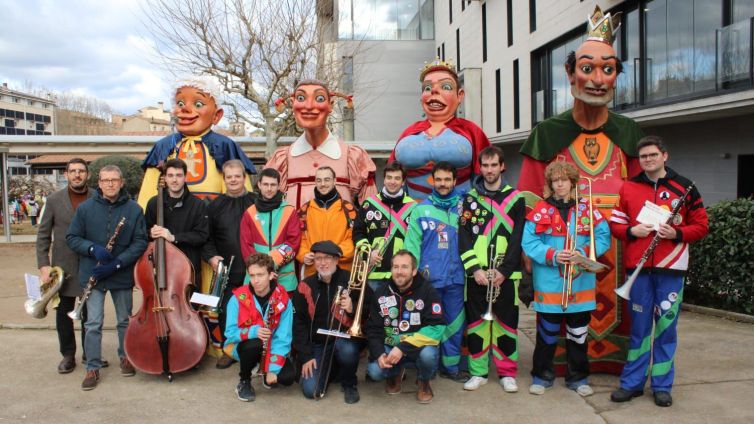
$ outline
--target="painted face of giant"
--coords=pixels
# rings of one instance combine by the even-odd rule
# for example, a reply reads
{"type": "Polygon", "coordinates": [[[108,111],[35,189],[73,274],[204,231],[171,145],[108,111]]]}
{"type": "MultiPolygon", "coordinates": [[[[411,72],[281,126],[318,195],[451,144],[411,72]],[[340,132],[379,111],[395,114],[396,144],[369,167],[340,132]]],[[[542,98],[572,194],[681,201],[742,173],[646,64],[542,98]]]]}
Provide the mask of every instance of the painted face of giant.
{"type": "Polygon", "coordinates": [[[293,110],[296,122],[299,127],[305,130],[325,127],[327,118],[333,109],[329,94],[324,87],[317,85],[302,85],[297,88],[293,97],[293,110]]]}
{"type": "Polygon", "coordinates": [[[193,87],[181,87],[176,90],[173,114],[176,119],[176,129],[185,136],[197,136],[203,133],[213,125],[218,123],[223,115],[223,110],[218,107],[213,97],[193,87]]]}
{"type": "Polygon", "coordinates": [[[574,72],[568,75],[571,86],[571,94],[577,99],[591,106],[605,106],[613,99],[615,83],[617,76],[617,60],[615,51],[611,45],[597,41],[586,41],[575,51],[576,59],[574,72]]]}
{"type": "Polygon", "coordinates": [[[459,89],[458,85],[452,74],[446,71],[434,71],[426,75],[422,83],[422,92],[421,99],[422,107],[429,121],[445,123],[454,117],[459,104],[463,101],[464,95],[463,89],[459,89]]]}

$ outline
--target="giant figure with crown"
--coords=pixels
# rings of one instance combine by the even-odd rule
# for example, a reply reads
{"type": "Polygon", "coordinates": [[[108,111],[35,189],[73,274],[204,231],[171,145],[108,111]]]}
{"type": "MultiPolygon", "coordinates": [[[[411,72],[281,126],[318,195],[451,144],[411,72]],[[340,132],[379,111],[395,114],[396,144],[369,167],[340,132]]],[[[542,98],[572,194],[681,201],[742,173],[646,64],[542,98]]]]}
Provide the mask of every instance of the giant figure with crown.
{"type": "MultiPolygon", "coordinates": [[[[636,144],[643,134],[635,121],[609,111],[608,104],[612,101],[617,77],[623,67],[612,45],[620,25],[620,13],[612,16],[596,7],[592,15],[588,17],[588,36],[575,52],[569,52],[565,67],[574,99],[573,108],[542,122],[533,129],[529,137],[520,150],[524,157],[518,188],[532,199],[542,195],[544,184],[544,169],[551,161],[565,161],[575,165],[584,179],[591,179],[594,205],[608,218],[613,207],[618,201],[618,192],[625,180],[639,172],[636,144]]],[[[614,289],[622,283],[624,271],[620,265],[618,241],[613,240],[610,250],[599,260],[611,266],[610,270],[597,275],[597,308],[593,312],[588,331],[590,367],[592,372],[620,373],[627,354],[629,327],[627,304],[614,293],[614,289]]],[[[555,361],[558,372],[562,373],[565,361],[565,352],[562,346],[557,349],[555,361]]]]}

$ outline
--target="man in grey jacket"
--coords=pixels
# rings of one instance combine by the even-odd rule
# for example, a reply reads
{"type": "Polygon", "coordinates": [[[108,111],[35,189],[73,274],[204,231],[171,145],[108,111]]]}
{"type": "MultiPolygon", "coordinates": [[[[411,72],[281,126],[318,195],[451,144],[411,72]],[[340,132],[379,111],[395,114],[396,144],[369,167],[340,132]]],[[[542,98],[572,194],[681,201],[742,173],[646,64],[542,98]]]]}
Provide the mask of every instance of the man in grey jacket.
{"type": "MultiPolygon", "coordinates": [[[[57,371],[62,374],[73,372],[75,365],[76,343],[73,322],[66,314],[74,309],[76,297],[81,295],[82,290],[78,280],[78,255],[69,248],[65,242],[65,236],[77,206],[93,195],[93,191],[87,188],[88,168],[87,164],[83,159],[73,158],[67,163],[65,175],[68,182],[67,187],[52,194],[48,197],[38,231],[36,244],[37,262],[43,284],[50,281],[51,266],[61,267],[64,272],[64,280],[59,292],[60,302],[56,312],[56,326],[62,358],[57,371]]],[[[82,351],[84,344],[84,328],[82,325],[81,334],[82,351]]],[[[87,320],[84,309],[83,321],[87,320]]]]}
{"type": "Polygon", "coordinates": [[[141,207],[131,199],[124,188],[125,182],[121,171],[116,165],[107,165],[100,169],[97,194],[80,205],[77,209],[66,236],[67,245],[79,255],[79,282],[83,288],[91,275],[97,281],[86,303],[88,318],[85,324],[86,332],[85,348],[87,373],[82,385],[82,390],[91,390],[95,388],[100,377],[102,324],[104,320],[104,308],[105,292],[109,291],[115,308],[119,343],[118,352],[120,359],[121,376],[133,376],[136,372],[125,356],[123,345],[125,335],[132,309],[133,271],[135,263],[146,249],[147,241],[145,222],[141,207]],[[105,247],[123,217],[125,223],[117,237],[111,251],[105,247]]]}

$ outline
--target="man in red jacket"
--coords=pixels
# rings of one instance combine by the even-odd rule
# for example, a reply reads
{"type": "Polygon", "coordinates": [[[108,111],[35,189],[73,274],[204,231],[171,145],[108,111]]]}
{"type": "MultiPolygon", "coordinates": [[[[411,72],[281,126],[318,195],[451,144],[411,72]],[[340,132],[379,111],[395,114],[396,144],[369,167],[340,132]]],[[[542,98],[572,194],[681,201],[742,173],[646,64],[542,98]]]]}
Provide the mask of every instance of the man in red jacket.
{"type": "Polygon", "coordinates": [[[703,238],[708,233],[708,218],[699,193],[691,181],[665,166],[669,155],[662,139],[657,136],[646,136],[637,145],[642,172],[625,183],[620,191],[620,201],[612,212],[610,224],[612,234],[624,243],[624,262],[627,276],[636,268],[654,237],[659,236],[659,242],[648,257],[630,291],[630,311],[632,324],[627,362],[621,375],[620,388],[610,395],[613,402],[625,402],[643,394],[651,361],[651,385],[656,405],[666,407],[672,404],[671,392],[674,374],[674,355],[677,343],[676,326],[683,294],[683,280],[689,263],[689,244],[703,238]],[[670,223],[645,218],[651,203],[669,212],[680,206],[678,213],[670,223]]]}

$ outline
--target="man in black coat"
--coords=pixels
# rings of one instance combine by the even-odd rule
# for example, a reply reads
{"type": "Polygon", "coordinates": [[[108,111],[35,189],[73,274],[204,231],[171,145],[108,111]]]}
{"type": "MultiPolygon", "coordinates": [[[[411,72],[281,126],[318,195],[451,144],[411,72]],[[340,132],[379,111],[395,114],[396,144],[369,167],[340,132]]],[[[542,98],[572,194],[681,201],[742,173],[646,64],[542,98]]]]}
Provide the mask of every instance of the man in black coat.
{"type": "MultiPolygon", "coordinates": [[[[212,201],[207,208],[209,227],[209,237],[202,250],[202,258],[216,271],[221,260],[227,266],[230,262],[230,258],[234,257],[229,273],[228,282],[224,292],[221,296],[222,304],[220,310],[219,323],[221,330],[220,334],[224,337],[225,325],[225,307],[232,296],[232,290],[242,285],[246,274],[244,263],[245,259],[241,252],[239,236],[239,229],[242,217],[247,208],[253,205],[257,195],[247,191],[244,184],[245,180],[245,169],[243,163],[239,160],[229,160],[224,163],[222,169],[226,192],[212,201]]],[[[235,361],[227,355],[223,355],[218,359],[216,367],[222,369],[230,367],[235,361]]]]}

